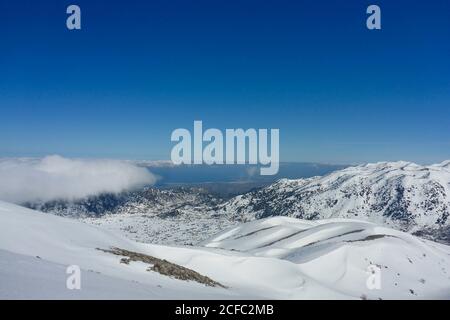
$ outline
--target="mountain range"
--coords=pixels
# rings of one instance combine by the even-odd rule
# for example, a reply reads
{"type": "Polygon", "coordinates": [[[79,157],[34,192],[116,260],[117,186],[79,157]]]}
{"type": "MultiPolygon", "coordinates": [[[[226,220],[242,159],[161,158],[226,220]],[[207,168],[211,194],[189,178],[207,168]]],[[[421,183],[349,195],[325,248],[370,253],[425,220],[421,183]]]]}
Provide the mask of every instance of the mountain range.
{"type": "Polygon", "coordinates": [[[450,160],[440,164],[423,166],[408,162],[383,162],[351,167],[336,171],[324,176],[292,180],[282,179],[266,187],[236,197],[220,205],[219,213],[230,215],[239,220],[246,221],[273,216],[287,216],[311,220],[333,218],[350,218],[366,220],[393,226],[405,231],[412,231],[423,228],[444,227],[450,225],[450,160]]]}
{"type": "Polygon", "coordinates": [[[442,163],[428,166],[423,166],[408,162],[382,162],[345,168],[325,175],[301,179],[281,179],[267,186],[258,188],[232,198],[219,195],[204,188],[192,187],[179,187],[164,189],[151,187],[140,190],[115,194],[105,194],[76,201],[66,201],[62,200],[40,203],[26,203],[27,207],[60,215],[81,218],[88,222],[109,227],[122,232],[136,240],[147,242],[177,244],[189,244],[201,241],[225,228],[244,222],[275,216],[285,216],[310,220],[337,218],[355,219],[372,222],[415,234],[427,238],[448,243],[450,239],[450,160],[442,163]]]}

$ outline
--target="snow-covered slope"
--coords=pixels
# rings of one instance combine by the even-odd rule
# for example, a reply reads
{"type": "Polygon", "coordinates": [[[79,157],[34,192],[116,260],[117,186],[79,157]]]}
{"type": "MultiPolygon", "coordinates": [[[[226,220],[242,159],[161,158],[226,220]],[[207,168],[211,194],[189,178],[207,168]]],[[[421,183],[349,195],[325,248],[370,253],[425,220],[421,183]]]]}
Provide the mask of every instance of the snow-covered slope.
{"type": "Polygon", "coordinates": [[[144,213],[127,214],[129,213],[110,214],[99,217],[88,217],[80,219],[81,221],[104,228],[128,238],[140,242],[167,245],[194,245],[232,226],[239,224],[238,222],[232,221],[223,215],[211,214],[205,211],[192,209],[190,210],[184,209],[177,214],[164,216],[164,215],[155,214],[151,211],[144,213]]]}
{"type": "Polygon", "coordinates": [[[357,218],[390,225],[405,231],[413,231],[420,228],[441,227],[450,224],[450,161],[446,161],[440,164],[424,166],[406,162],[384,162],[347,168],[324,176],[307,179],[293,180],[283,179],[265,188],[236,197],[220,206],[219,212],[228,214],[236,219],[247,221],[257,218],[282,215],[306,219],[343,218],[357,218]]]}
{"type": "Polygon", "coordinates": [[[119,298],[152,299],[207,298],[211,299],[250,298],[300,299],[405,298],[450,298],[450,248],[400,232],[363,222],[345,220],[307,221],[283,217],[268,218],[242,225],[224,232],[198,247],[173,247],[135,243],[98,228],[78,221],[42,213],[0,201],[0,298],[98,298],[102,299],[119,298]],[[185,281],[161,274],[149,268],[153,263],[138,260],[140,256],[152,259],[165,259],[179,267],[187,268],[220,283],[223,287],[219,286],[211,287],[195,281],[185,281]],[[66,267],[70,265],[77,265],[82,269],[81,290],[66,290],[66,267]],[[381,290],[370,290],[366,284],[370,275],[367,269],[371,265],[381,266],[381,290]],[[121,253],[117,255],[109,252],[114,247],[137,253],[134,257],[121,253]]]}
{"type": "Polygon", "coordinates": [[[450,247],[417,238],[411,235],[369,223],[355,220],[337,219],[308,221],[285,217],[275,217],[250,222],[222,233],[202,244],[208,247],[231,250],[260,257],[277,258],[295,263],[304,275],[319,282],[323,285],[351,296],[371,299],[414,298],[443,298],[450,299],[450,247]],[[368,272],[377,272],[380,276],[380,290],[367,290],[368,272]]]}
{"type": "Polygon", "coordinates": [[[204,188],[188,187],[177,187],[172,189],[145,188],[141,190],[116,194],[103,194],[73,201],[59,200],[48,202],[37,202],[23,204],[27,207],[37,210],[67,217],[76,218],[88,223],[100,226],[112,231],[116,234],[121,234],[133,240],[149,243],[162,244],[193,244],[205,239],[228,227],[236,224],[226,216],[211,213],[212,209],[224,200],[208,192],[204,188]]]}
{"type": "MultiPolygon", "coordinates": [[[[35,211],[0,201],[0,298],[97,298],[101,299],[118,298],[149,299],[182,298],[204,298],[208,297],[227,298],[231,294],[221,288],[210,288],[198,283],[176,280],[155,272],[147,272],[147,265],[138,263],[131,265],[120,264],[120,257],[97,250],[116,247],[157,256],[165,248],[153,246],[143,246],[98,228],[73,220],[35,211]],[[66,268],[71,265],[78,265],[82,270],[82,287],[80,291],[66,289],[66,268]]],[[[188,256],[190,251],[179,250],[188,256]]]]}
{"type": "MultiPolygon", "coordinates": [[[[42,213],[0,201],[0,298],[84,298],[185,299],[277,298],[285,298],[297,284],[290,284],[288,278],[302,278],[301,272],[291,263],[277,259],[269,259],[250,256],[244,257],[233,254],[216,253],[204,248],[175,247],[141,244],[117,236],[107,231],[70,219],[42,213]],[[167,260],[205,275],[227,287],[211,287],[192,281],[183,281],[148,270],[149,264],[141,262],[121,263],[123,257],[99,250],[97,248],[109,250],[113,247],[119,248],[167,260]],[[70,265],[78,265],[82,271],[82,287],[80,291],[66,289],[66,268],[70,265]],[[257,266],[265,271],[256,274],[252,271],[257,266]],[[277,282],[283,279],[283,285],[277,282]]],[[[323,287],[314,281],[308,281],[308,297],[316,297],[345,298],[346,296],[323,287]]]]}

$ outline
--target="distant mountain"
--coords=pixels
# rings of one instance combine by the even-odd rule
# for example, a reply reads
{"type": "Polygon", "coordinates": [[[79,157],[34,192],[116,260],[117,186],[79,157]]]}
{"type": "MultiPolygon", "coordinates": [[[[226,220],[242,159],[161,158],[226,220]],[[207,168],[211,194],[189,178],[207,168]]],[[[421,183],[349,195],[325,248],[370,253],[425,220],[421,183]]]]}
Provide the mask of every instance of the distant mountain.
{"type": "Polygon", "coordinates": [[[80,216],[99,216],[107,214],[124,213],[145,213],[159,210],[165,212],[182,207],[201,207],[208,206],[212,208],[219,203],[232,197],[269,185],[280,178],[307,178],[312,176],[323,175],[345,167],[344,165],[338,165],[311,163],[290,163],[286,162],[280,163],[280,170],[277,176],[261,176],[255,173],[258,167],[254,165],[174,165],[169,161],[128,161],[132,163],[147,168],[159,178],[155,186],[139,190],[124,192],[118,194],[108,193],[92,196],[81,199],[68,201],[63,199],[43,202],[38,201],[18,204],[41,211],[54,213],[58,215],[75,217],[80,216]]]}
{"type": "Polygon", "coordinates": [[[273,216],[288,216],[311,220],[331,218],[351,218],[367,220],[394,226],[399,229],[407,231],[412,231],[423,228],[432,228],[448,226],[450,222],[449,216],[450,212],[450,160],[440,164],[423,166],[407,162],[383,162],[346,168],[329,174],[325,176],[294,180],[283,179],[262,189],[238,196],[220,205],[219,212],[228,215],[232,218],[245,221],[273,216]]]}
{"type": "MultiPolygon", "coordinates": [[[[80,217],[91,223],[104,226],[139,241],[166,244],[186,244],[197,243],[226,228],[244,222],[274,216],[287,216],[310,220],[334,218],[346,218],[364,220],[390,226],[396,229],[413,233],[432,240],[450,243],[450,161],[435,165],[423,166],[407,162],[385,162],[351,167],[336,171],[324,176],[293,180],[283,179],[269,185],[232,198],[224,197],[213,192],[211,188],[196,187],[146,188],[137,191],[117,194],[105,194],[76,201],[56,201],[41,203],[29,203],[24,205],[30,208],[63,216],[80,217]]],[[[233,183],[228,187],[233,189],[233,183]]]]}
{"type": "Polygon", "coordinates": [[[26,203],[23,205],[29,208],[62,216],[79,217],[97,217],[105,215],[122,214],[139,214],[144,213],[148,214],[153,213],[161,217],[178,215],[187,210],[193,210],[208,211],[213,207],[223,202],[223,199],[201,188],[193,187],[178,187],[171,189],[161,189],[148,187],[141,190],[116,194],[108,193],[73,201],[59,200],[47,202],[26,203]]]}

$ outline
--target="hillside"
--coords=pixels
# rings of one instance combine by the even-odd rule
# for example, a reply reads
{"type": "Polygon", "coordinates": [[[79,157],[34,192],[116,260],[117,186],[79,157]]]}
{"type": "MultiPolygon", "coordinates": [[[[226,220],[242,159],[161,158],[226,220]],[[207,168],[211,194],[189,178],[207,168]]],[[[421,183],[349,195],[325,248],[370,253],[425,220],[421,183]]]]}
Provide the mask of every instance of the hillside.
{"type": "Polygon", "coordinates": [[[195,247],[176,247],[136,243],[99,228],[75,220],[42,213],[0,201],[0,298],[25,298],[111,299],[120,298],[147,299],[198,299],[202,298],[215,299],[249,298],[254,299],[329,299],[450,298],[450,248],[397,231],[368,223],[346,220],[335,220],[315,222],[279,217],[259,220],[230,229],[195,247]],[[82,271],[82,291],[65,289],[67,275],[65,271],[68,265],[78,265],[82,271]],[[370,265],[381,266],[381,290],[370,290],[366,285],[370,265]]]}
{"type": "Polygon", "coordinates": [[[428,166],[422,166],[407,162],[383,162],[346,168],[329,174],[325,176],[294,180],[283,179],[267,187],[238,196],[220,205],[218,212],[228,215],[234,219],[245,221],[273,216],[287,216],[311,220],[333,218],[355,218],[392,226],[405,231],[414,231],[424,228],[439,228],[450,225],[450,160],[439,164],[428,166]]]}

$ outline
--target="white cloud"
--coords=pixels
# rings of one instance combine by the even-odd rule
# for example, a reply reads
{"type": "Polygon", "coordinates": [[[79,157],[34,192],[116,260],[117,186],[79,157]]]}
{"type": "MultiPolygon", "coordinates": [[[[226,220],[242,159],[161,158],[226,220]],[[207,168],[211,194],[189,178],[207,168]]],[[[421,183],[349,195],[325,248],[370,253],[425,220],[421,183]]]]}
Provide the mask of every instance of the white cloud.
{"type": "Polygon", "coordinates": [[[131,163],[113,160],[91,160],[69,159],[58,156],[49,156],[41,159],[0,159],[0,199],[16,203],[22,203],[28,201],[64,199],[72,200],[107,192],[116,193],[141,186],[152,184],[156,181],[156,177],[145,168],[139,167],[131,163]]]}

